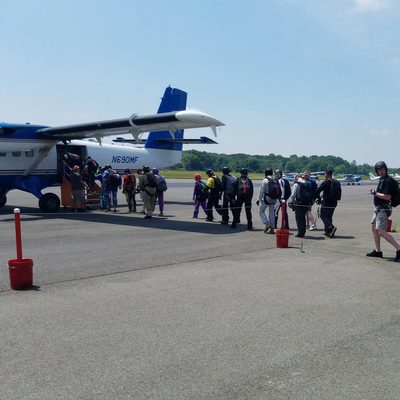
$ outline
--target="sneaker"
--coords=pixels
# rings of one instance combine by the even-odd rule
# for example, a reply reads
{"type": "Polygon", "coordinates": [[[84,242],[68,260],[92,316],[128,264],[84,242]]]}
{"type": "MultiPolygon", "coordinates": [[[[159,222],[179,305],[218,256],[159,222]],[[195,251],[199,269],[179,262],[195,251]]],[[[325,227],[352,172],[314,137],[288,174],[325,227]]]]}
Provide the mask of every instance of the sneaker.
{"type": "Polygon", "coordinates": [[[147,215],[146,214],[144,218],[147,219],[152,219],[152,216],[147,215]]]}
{"type": "Polygon", "coordinates": [[[338,227],[333,227],[331,231],[329,236],[331,237],[329,238],[333,238],[336,232],[337,228],[338,227]]]}
{"type": "Polygon", "coordinates": [[[313,231],[317,230],[317,226],[314,224],[309,227],[309,231],[313,231]]]}
{"type": "Polygon", "coordinates": [[[268,234],[274,234],[275,232],[274,233],[274,228],[271,227],[268,232],[268,234]]]}
{"type": "Polygon", "coordinates": [[[396,262],[400,262],[400,250],[398,250],[397,249],[396,254],[394,261],[396,262]]]}
{"type": "Polygon", "coordinates": [[[213,219],[207,218],[206,221],[211,222],[213,222],[213,219]]]}
{"type": "Polygon", "coordinates": [[[161,212],[157,215],[160,216],[164,216],[163,212],[161,212]]]}
{"type": "Polygon", "coordinates": [[[271,227],[270,225],[265,225],[264,233],[268,233],[271,227]]]}
{"type": "Polygon", "coordinates": [[[296,234],[295,237],[300,238],[304,238],[304,235],[302,235],[296,234]]]}
{"type": "MultiPolygon", "coordinates": [[[[371,252],[366,254],[367,257],[371,257],[382,258],[383,256],[383,255],[382,251],[378,251],[374,250],[371,252]]],[[[397,257],[397,252],[396,255],[397,257]]]]}

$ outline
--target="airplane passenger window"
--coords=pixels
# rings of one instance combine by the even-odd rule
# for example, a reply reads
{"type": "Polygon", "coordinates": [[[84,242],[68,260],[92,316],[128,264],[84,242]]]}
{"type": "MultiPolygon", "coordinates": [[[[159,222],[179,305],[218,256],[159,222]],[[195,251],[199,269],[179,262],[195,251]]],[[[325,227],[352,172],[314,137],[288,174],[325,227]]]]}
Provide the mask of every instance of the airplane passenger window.
{"type": "Polygon", "coordinates": [[[7,153],[0,153],[0,157],[5,157],[7,153]]]}
{"type": "Polygon", "coordinates": [[[12,152],[12,155],[15,157],[20,157],[21,156],[21,152],[12,152]]]}
{"type": "Polygon", "coordinates": [[[34,153],[34,151],[32,150],[28,150],[30,151],[25,151],[25,156],[28,157],[33,157],[34,153]]]}

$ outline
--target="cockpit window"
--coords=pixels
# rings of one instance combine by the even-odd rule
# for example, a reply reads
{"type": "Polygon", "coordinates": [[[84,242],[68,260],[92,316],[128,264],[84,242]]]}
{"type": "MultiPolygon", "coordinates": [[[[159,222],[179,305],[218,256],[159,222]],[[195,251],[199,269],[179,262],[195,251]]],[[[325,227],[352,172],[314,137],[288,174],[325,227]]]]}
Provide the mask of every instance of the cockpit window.
{"type": "Polygon", "coordinates": [[[5,157],[7,153],[2,153],[4,152],[0,153],[0,157],[5,157]]]}

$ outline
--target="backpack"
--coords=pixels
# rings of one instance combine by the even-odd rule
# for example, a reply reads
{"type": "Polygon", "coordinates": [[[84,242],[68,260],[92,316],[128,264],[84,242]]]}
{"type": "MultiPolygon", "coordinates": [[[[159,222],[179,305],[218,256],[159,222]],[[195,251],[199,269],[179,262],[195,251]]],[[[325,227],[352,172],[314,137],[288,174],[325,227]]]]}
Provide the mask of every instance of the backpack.
{"type": "Polygon", "coordinates": [[[233,176],[229,175],[225,175],[226,181],[226,183],[225,194],[230,195],[235,195],[236,189],[237,178],[233,176]]]}
{"type": "Polygon", "coordinates": [[[167,184],[165,178],[163,176],[159,175],[159,179],[158,179],[156,184],[156,188],[158,192],[163,192],[167,190],[167,184]]]}
{"type": "Polygon", "coordinates": [[[109,178],[109,185],[113,187],[117,187],[121,185],[121,176],[117,173],[113,171],[112,171],[109,178]]]}
{"type": "Polygon", "coordinates": [[[98,168],[98,164],[95,160],[91,159],[87,164],[88,171],[90,174],[94,174],[96,172],[98,168]]]}
{"type": "Polygon", "coordinates": [[[247,178],[238,178],[237,181],[238,191],[238,195],[244,197],[249,196],[251,193],[251,184],[249,179],[247,178]]]}
{"type": "Polygon", "coordinates": [[[214,193],[217,193],[219,195],[222,191],[222,183],[220,178],[216,176],[211,177],[214,179],[214,188],[210,190],[214,193]]]}
{"type": "Polygon", "coordinates": [[[133,177],[132,179],[132,175],[126,175],[126,177],[124,177],[124,189],[128,191],[130,191],[134,189],[135,187],[135,183],[133,177]]]}
{"type": "Polygon", "coordinates": [[[400,203],[400,190],[399,181],[398,181],[391,177],[389,177],[393,182],[393,192],[391,195],[391,199],[390,203],[392,207],[397,207],[400,203]]]}
{"type": "Polygon", "coordinates": [[[328,199],[332,201],[337,201],[341,200],[341,194],[342,192],[340,182],[334,179],[332,179],[328,196],[328,199]]]}
{"type": "Polygon", "coordinates": [[[268,183],[267,190],[264,195],[264,202],[268,204],[267,198],[274,199],[279,199],[281,196],[281,188],[278,180],[273,178],[266,178],[268,179],[268,183]]]}
{"type": "Polygon", "coordinates": [[[311,205],[314,199],[313,194],[313,186],[311,181],[307,181],[305,182],[300,182],[298,188],[296,195],[296,203],[300,205],[311,205]]]}
{"type": "Polygon", "coordinates": [[[152,188],[156,188],[156,186],[157,184],[155,175],[151,173],[148,173],[147,176],[147,185],[145,185],[152,188]]]}
{"type": "Polygon", "coordinates": [[[199,201],[200,199],[200,201],[208,199],[209,195],[209,189],[206,184],[202,181],[201,181],[199,182],[198,182],[200,187],[198,190],[197,195],[199,201]]]}

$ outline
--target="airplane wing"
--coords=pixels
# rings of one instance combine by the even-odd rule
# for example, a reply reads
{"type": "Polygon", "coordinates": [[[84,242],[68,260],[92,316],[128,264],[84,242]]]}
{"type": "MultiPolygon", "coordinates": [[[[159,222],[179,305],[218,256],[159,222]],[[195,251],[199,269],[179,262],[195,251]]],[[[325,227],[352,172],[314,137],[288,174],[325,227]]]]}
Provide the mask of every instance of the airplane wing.
{"type": "MultiPolygon", "coordinates": [[[[182,139],[161,139],[155,140],[158,142],[178,143],[189,144],[216,144],[218,143],[210,138],[203,136],[199,137],[201,138],[193,139],[184,138],[182,139]]],[[[121,143],[139,144],[143,144],[147,141],[144,139],[139,140],[139,142],[134,139],[128,139],[120,137],[115,138],[112,142],[121,143]]]]}
{"type": "Polygon", "coordinates": [[[49,127],[36,130],[42,137],[60,140],[66,140],[90,138],[94,137],[99,140],[101,137],[119,134],[136,133],[136,134],[153,131],[169,131],[174,132],[180,129],[184,129],[208,127],[211,127],[216,136],[216,126],[225,126],[222,122],[206,113],[200,111],[187,110],[171,112],[142,116],[133,115],[129,118],[103,121],[56,127],[49,127]]]}

